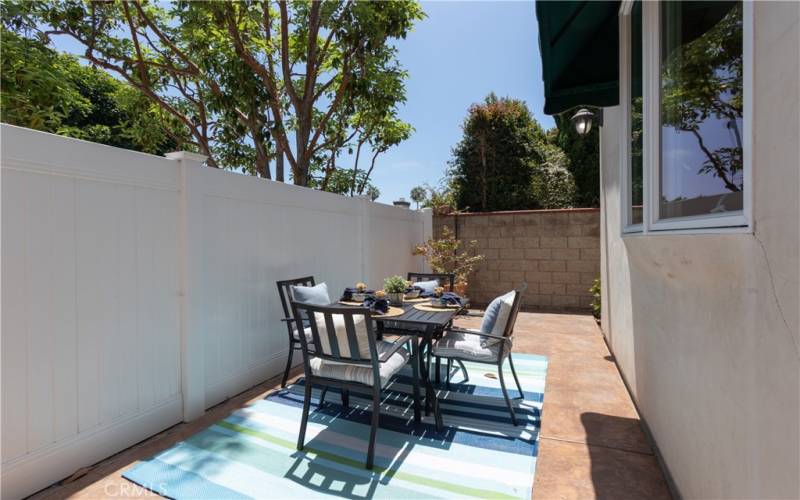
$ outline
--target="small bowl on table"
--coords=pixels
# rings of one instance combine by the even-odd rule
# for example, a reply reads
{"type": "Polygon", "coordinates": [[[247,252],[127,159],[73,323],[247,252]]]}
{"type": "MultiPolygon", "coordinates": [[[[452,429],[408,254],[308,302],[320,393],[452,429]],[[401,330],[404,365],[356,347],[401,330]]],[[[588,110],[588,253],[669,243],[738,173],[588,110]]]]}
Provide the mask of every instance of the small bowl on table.
{"type": "Polygon", "coordinates": [[[351,301],[360,303],[364,302],[367,297],[367,294],[363,292],[356,292],[351,294],[351,301]]]}
{"type": "Polygon", "coordinates": [[[420,294],[420,290],[415,289],[405,293],[405,298],[406,300],[410,300],[417,299],[418,298],[420,294]]]}
{"type": "Polygon", "coordinates": [[[439,297],[435,297],[430,299],[430,304],[432,307],[441,308],[447,308],[448,306],[448,302],[443,298],[439,297]]]}

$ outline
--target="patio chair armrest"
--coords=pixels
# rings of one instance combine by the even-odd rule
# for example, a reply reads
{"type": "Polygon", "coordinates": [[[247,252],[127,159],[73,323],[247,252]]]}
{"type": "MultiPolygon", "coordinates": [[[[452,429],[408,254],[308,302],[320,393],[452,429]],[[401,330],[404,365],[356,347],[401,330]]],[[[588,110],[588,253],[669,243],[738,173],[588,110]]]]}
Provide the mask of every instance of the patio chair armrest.
{"type": "Polygon", "coordinates": [[[404,336],[398,338],[394,340],[392,348],[382,353],[379,358],[379,362],[383,363],[387,361],[401,348],[414,338],[411,336],[404,336]]]}
{"type": "Polygon", "coordinates": [[[299,319],[291,318],[281,318],[281,321],[285,323],[291,327],[295,327],[296,328],[298,323],[303,323],[300,325],[304,328],[310,325],[307,319],[297,320],[299,319]]]}
{"type": "Polygon", "coordinates": [[[457,327],[450,327],[447,331],[467,334],[479,336],[485,338],[489,338],[503,341],[510,344],[512,340],[507,337],[501,335],[497,335],[489,333],[485,333],[478,330],[465,329],[457,327]]]}

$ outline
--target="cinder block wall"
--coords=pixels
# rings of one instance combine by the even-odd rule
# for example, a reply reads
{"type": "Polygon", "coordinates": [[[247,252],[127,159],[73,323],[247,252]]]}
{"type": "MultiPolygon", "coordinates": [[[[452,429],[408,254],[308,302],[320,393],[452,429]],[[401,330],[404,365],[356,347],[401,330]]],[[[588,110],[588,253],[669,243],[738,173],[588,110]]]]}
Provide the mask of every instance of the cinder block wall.
{"type": "Polygon", "coordinates": [[[600,209],[566,209],[562,210],[540,210],[505,212],[469,213],[434,217],[433,234],[439,237],[445,225],[456,232],[465,249],[469,240],[477,240],[477,245],[473,253],[483,254],[485,258],[470,281],[468,294],[473,305],[484,306],[498,295],[527,282],[528,286],[523,306],[528,309],[551,310],[590,310],[591,295],[588,291],[594,279],[600,277],[600,209]]]}

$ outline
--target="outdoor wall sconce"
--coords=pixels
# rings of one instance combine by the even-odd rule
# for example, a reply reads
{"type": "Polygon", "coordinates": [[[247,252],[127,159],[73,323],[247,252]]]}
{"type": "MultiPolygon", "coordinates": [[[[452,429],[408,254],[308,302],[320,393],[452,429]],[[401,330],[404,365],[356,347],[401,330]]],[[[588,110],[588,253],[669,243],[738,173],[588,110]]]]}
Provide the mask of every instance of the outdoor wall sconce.
{"type": "Polygon", "coordinates": [[[576,132],[581,136],[586,136],[591,130],[593,121],[596,115],[598,126],[602,125],[602,110],[598,111],[597,115],[585,108],[581,108],[571,119],[575,127],[576,132]]]}

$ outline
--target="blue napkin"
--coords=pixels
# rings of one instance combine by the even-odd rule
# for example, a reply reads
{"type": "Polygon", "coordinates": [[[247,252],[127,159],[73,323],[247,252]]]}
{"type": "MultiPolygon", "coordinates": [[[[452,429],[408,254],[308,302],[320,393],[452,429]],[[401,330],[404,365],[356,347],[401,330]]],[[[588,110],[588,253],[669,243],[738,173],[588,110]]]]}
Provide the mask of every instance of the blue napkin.
{"type": "Polygon", "coordinates": [[[363,292],[359,292],[359,290],[355,288],[345,288],[344,292],[342,296],[342,300],[351,300],[352,298],[352,294],[357,293],[359,293],[374,294],[374,290],[366,290],[363,292]]]}
{"type": "Polygon", "coordinates": [[[463,304],[462,298],[458,294],[451,292],[446,292],[442,294],[441,298],[445,301],[450,305],[455,305],[462,306],[463,304]]]}
{"type": "Polygon", "coordinates": [[[363,303],[363,307],[366,307],[373,311],[378,312],[384,315],[389,309],[389,303],[388,299],[384,298],[379,299],[373,296],[368,296],[363,303]]]}
{"type": "Polygon", "coordinates": [[[405,293],[409,293],[414,291],[417,290],[421,292],[421,294],[425,291],[420,287],[416,286],[412,286],[407,288],[406,287],[405,293]]]}
{"type": "MultiPolygon", "coordinates": [[[[450,305],[454,305],[463,306],[463,301],[461,297],[457,294],[452,292],[444,292],[440,297],[446,304],[450,305]]],[[[423,294],[420,296],[427,298],[435,298],[435,295],[432,293],[428,294],[423,294]]]]}

